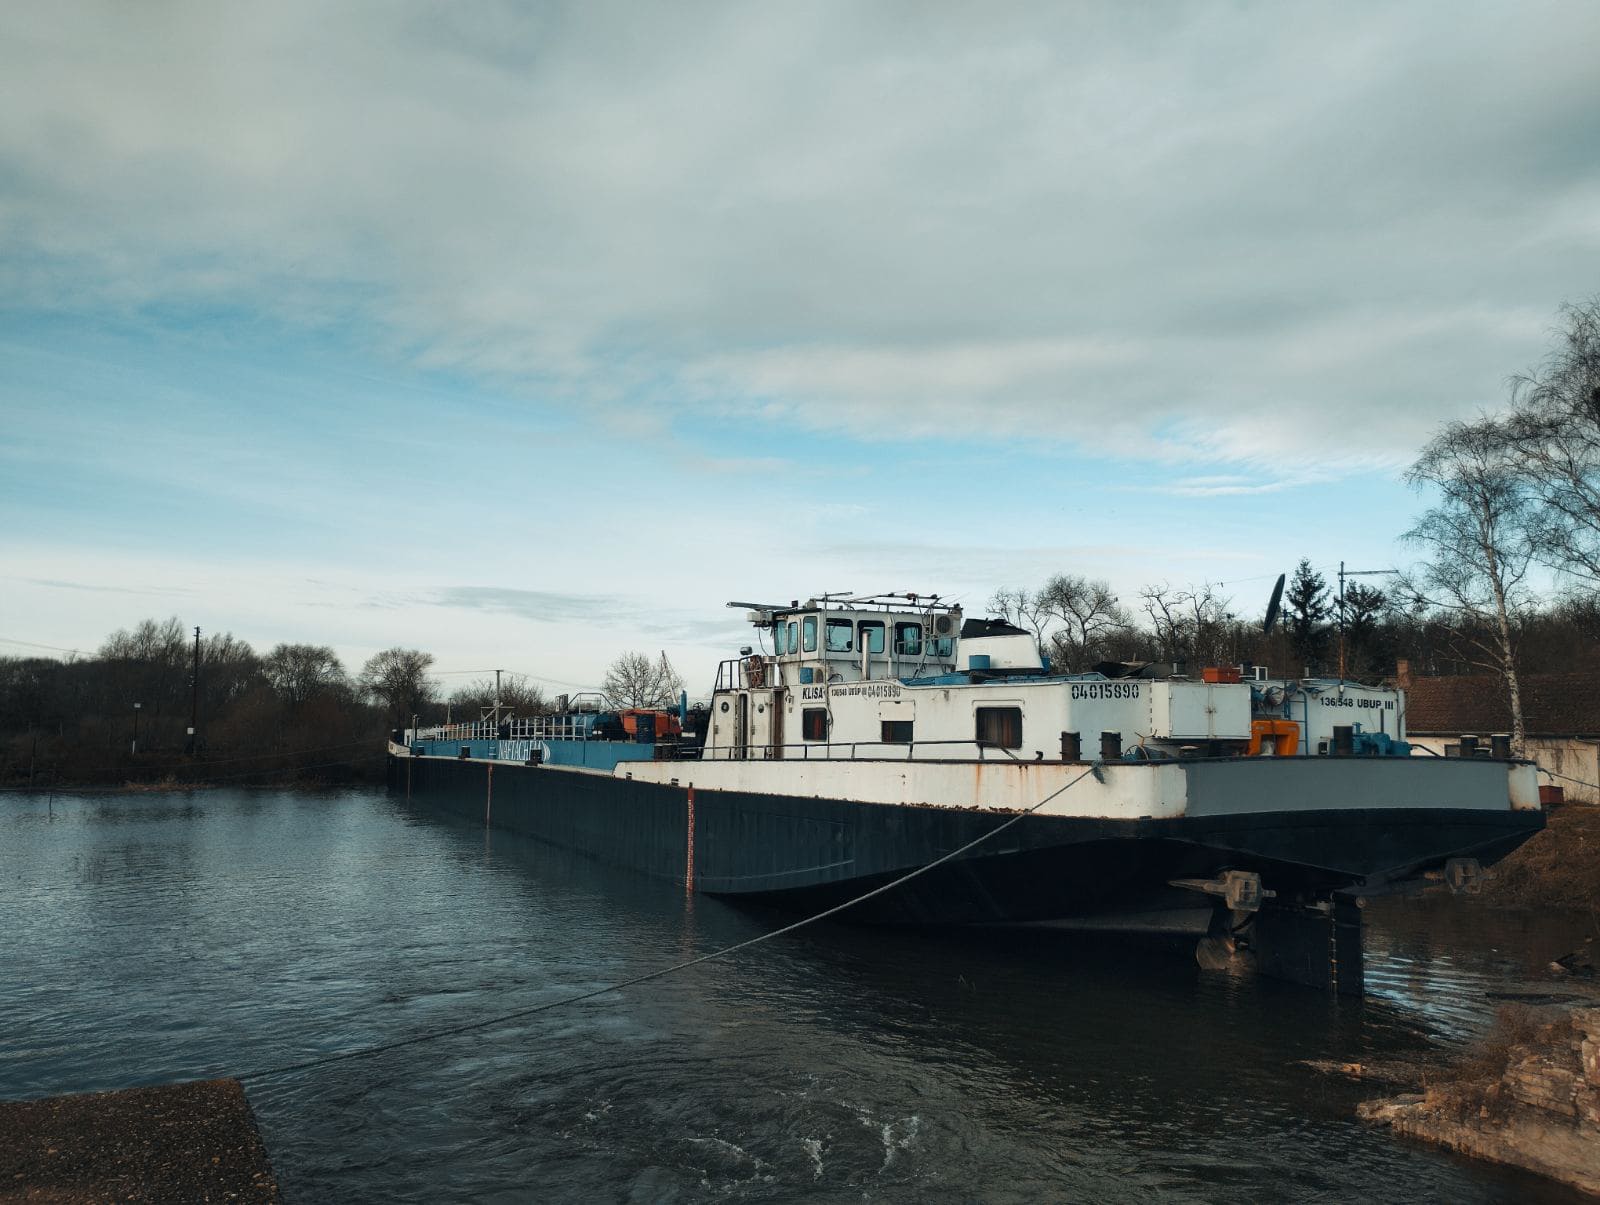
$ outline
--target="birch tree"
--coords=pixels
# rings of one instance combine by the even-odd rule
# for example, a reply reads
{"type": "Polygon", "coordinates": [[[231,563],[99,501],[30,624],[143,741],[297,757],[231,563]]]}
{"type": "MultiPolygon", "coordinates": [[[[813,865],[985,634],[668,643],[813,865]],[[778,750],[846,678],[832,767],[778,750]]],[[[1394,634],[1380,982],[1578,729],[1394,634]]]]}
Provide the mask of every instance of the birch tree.
{"type": "Polygon", "coordinates": [[[1401,577],[1398,591],[1433,610],[1452,633],[1471,662],[1498,675],[1504,683],[1512,719],[1512,742],[1519,755],[1525,749],[1525,731],[1518,666],[1517,631],[1530,602],[1526,578],[1535,547],[1530,536],[1535,517],[1529,483],[1505,424],[1488,418],[1471,423],[1451,423],[1434,436],[1405,475],[1411,486],[1436,493],[1437,501],[1403,537],[1424,551],[1425,559],[1410,573],[1401,577]]]}
{"type": "Polygon", "coordinates": [[[1600,295],[1582,304],[1562,308],[1563,325],[1555,347],[1538,368],[1513,380],[1513,410],[1506,426],[1510,440],[1527,467],[1529,488],[1540,506],[1533,527],[1536,557],[1551,567],[1570,574],[1592,586],[1600,583],[1600,299],[1600,295]]]}

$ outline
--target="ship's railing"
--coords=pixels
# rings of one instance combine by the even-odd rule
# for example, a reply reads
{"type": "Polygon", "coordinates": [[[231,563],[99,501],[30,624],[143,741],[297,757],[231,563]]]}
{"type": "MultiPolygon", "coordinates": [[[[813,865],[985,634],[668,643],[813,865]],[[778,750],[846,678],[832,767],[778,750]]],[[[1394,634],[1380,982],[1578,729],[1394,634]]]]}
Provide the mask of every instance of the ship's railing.
{"type": "Polygon", "coordinates": [[[556,715],[504,719],[499,725],[487,720],[417,729],[412,738],[421,741],[456,742],[503,739],[570,740],[589,740],[597,717],[595,713],[565,713],[556,715]]]}
{"type": "Polygon", "coordinates": [[[713,692],[728,690],[773,687],[780,685],[776,660],[767,655],[753,655],[727,659],[719,663],[713,692]]]}
{"type": "Polygon", "coordinates": [[[487,722],[466,723],[442,725],[416,730],[415,739],[423,741],[465,741],[495,739],[498,735],[498,727],[487,722]]]}
{"type": "Polygon", "coordinates": [[[708,747],[700,754],[703,760],[916,760],[916,749],[935,748],[938,752],[974,750],[977,760],[1008,760],[1017,762],[1043,760],[1043,756],[1023,757],[1017,751],[994,742],[972,739],[945,739],[941,740],[916,740],[909,742],[863,741],[815,741],[811,742],[708,747]]]}
{"type": "Polygon", "coordinates": [[[530,728],[526,735],[534,739],[588,740],[597,718],[593,713],[567,714],[537,717],[530,722],[530,728]]]}

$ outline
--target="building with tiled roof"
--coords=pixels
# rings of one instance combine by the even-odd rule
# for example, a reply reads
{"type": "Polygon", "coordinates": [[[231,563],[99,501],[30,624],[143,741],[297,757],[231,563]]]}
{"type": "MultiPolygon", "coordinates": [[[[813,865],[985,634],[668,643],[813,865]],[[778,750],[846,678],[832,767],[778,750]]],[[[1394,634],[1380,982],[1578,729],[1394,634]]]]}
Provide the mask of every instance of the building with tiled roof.
{"type": "MultiPolygon", "coordinates": [[[[1528,754],[1546,770],[1565,777],[1546,776],[1543,781],[1562,786],[1569,799],[1600,803],[1600,790],[1577,783],[1600,784],[1600,676],[1587,673],[1522,675],[1520,682],[1528,754]]],[[[1508,696],[1503,681],[1495,675],[1412,677],[1404,660],[1397,667],[1395,684],[1406,691],[1406,729],[1410,742],[1441,754],[1464,735],[1477,735],[1486,745],[1491,734],[1510,732],[1512,726],[1508,696]]]]}

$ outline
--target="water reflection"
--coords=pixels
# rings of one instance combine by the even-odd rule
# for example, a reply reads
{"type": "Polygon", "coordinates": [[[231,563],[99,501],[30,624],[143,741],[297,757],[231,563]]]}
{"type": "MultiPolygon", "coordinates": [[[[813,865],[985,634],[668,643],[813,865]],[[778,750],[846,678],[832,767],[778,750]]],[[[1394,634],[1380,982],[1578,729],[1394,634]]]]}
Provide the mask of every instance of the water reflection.
{"type": "MultiPolygon", "coordinates": [[[[902,934],[833,923],[572,1009],[248,1085],[287,1193],[302,1200],[819,1199],[1150,1200],[1421,1198],[1471,1201],[1568,1199],[1542,1183],[1397,1142],[1350,1119],[1362,1087],[1313,1072],[1305,1060],[1374,1061],[1460,1043],[1493,1015],[1492,989],[1526,978],[1573,944],[1572,923],[1501,916],[1444,902],[1375,908],[1368,966],[1375,996],[1352,1004],[1283,984],[1200,975],[1189,961],[1048,934],[902,934]]],[[[0,814],[0,905],[10,920],[8,972],[0,982],[0,1095],[20,1097],[232,1072],[414,1035],[560,998],[747,938],[779,921],[500,833],[492,834],[371,793],[219,792],[57,800],[47,823],[44,801],[9,800],[0,814]]]]}

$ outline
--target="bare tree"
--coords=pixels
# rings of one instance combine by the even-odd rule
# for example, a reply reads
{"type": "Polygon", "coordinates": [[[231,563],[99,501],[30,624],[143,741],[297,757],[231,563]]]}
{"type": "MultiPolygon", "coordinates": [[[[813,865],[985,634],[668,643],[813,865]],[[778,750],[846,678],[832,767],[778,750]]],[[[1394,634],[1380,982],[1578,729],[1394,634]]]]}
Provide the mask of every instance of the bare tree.
{"type": "Polygon", "coordinates": [[[526,675],[518,673],[501,674],[497,697],[496,681],[491,677],[478,679],[454,691],[448,700],[458,714],[467,714],[475,709],[485,712],[493,708],[497,699],[502,709],[516,715],[539,715],[549,711],[550,703],[543,690],[526,675]]]}
{"type": "Polygon", "coordinates": [[[1191,588],[1181,595],[1189,616],[1193,655],[1204,664],[1217,665],[1237,662],[1234,617],[1230,610],[1231,598],[1221,595],[1212,583],[1205,583],[1198,589],[1191,588]]]}
{"type": "Polygon", "coordinates": [[[297,708],[316,695],[325,692],[338,692],[348,688],[347,673],[332,647],[307,644],[280,643],[269,652],[262,662],[263,673],[278,696],[291,708],[297,708]]]}
{"type": "Polygon", "coordinates": [[[109,687],[117,696],[139,701],[154,714],[186,710],[191,658],[186,629],[174,615],[163,622],[145,618],[132,630],[119,629],[106,638],[99,651],[99,658],[110,664],[109,687]]]}
{"type": "Polygon", "coordinates": [[[384,707],[393,722],[402,723],[433,698],[434,688],[427,675],[434,659],[431,654],[415,650],[396,647],[378,652],[365,663],[360,676],[360,687],[384,707]]]}
{"type": "Polygon", "coordinates": [[[1528,470],[1528,486],[1539,507],[1533,518],[1536,558],[1591,584],[1600,583],[1600,299],[1599,295],[1583,303],[1562,307],[1563,326],[1556,346],[1537,369],[1513,379],[1513,408],[1504,430],[1528,470]]]}
{"type": "Polygon", "coordinates": [[[1033,632],[1038,643],[1042,645],[1046,642],[1046,632],[1053,617],[1042,591],[1036,594],[1021,588],[1003,588],[996,591],[989,603],[990,612],[1017,627],[1033,632]]]}
{"type": "Polygon", "coordinates": [[[1520,753],[1526,746],[1518,665],[1517,628],[1529,601],[1525,580],[1534,550],[1530,530],[1533,518],[1530,487],[1515,446],[1502,422],[1486,418],[1472,423],[1452,422],[1435,435],[1406,474],[1412,486],[1437,490],[1438,500],[1404,537],[1425,550],[1429,558],[1398,580],[1397,593],[1435,610],[1472,663],[1500,675],[1506,689],[1511,714],[1513,746],[1520,753]]]}
{"type": "Polygon", "coordinates": [[[1098,648],[1108,635],[1131,626],[1131,618],[1120,605],[1108,582],[1075,575],[1058,574],[1049,579],[1036,596],[1046,615],[1059,621],[1064,628],[1051,639],[1052,648],[1062,662],[1080,669],[1086,668],[1091,660],[1091,650],[1098,648]]]}
{"type": "Polygon", "coordinates": [[[1150,622],[1157,652],[1161,657],[1174,662],[1183,658],[1188,645],[1187,624],[1182,595],[1164,582],[1159,586],[1146,586],[1140,592],[1141,606],[1150,622]]]}
{"type": "Polygon", "coordinates": [[[608,669],[602,684],[602,690],[611,706],[622,708],[662,708],[672,706],[683,687],[683,679],[676,673],[664,651],[654,662],[645,654],[629,651],[619,656],[608,669]]]}
{"type": "Polygon", "coordinates": [[[201,683],[204,709],[209,715],[262,683],[262,660],[247,642],[234,636],[231,632],[206,635],[201,642],[201,662],[204,668],[201,683]]]}
{"type": "Polygon", "coordinates": [[[1160,656],[1174,662],[1191,658],[1215,665],[1233,659],[1233,616],[1227,611],[1231,600],[1219,594],[1211,583],[1179,590],[1164,583],[1144,588],[1140,593],[1142,607],[1151,624],[1160,656]]]}

